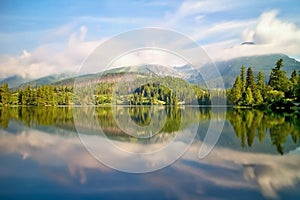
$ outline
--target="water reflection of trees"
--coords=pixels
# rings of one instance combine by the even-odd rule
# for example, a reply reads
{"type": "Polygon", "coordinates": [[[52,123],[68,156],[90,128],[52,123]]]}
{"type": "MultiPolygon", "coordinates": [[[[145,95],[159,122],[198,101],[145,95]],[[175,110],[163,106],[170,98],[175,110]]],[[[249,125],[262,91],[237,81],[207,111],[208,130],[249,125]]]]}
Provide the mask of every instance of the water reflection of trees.
{"type": "MultiPolygon", "coordinates": [[[[155,141],[164,139],[157,139],[163,137],[170,138],[174,132],[187,128],[192,125],[203,122],[208,122],[210,119],[221,120],[227,119],[231,124],[237,137],[240,141],[242,147],[251,147],[256,139],[262,143],[266,141],[270,138],[271,142],[280,154],[286,153],[285,145],[288,140],[293,142],[294,144],[298,144],[300,135],[300,122],[297,115],[293,114],[283,114],[279,115],[274,113],[268,113],[256,110],[246,110],[238,109],[228,110],[225,117],[224,112],[213,111],[211,108],[183,107],[173,107],[155,106],[154,111],[155,115],[166,114],[166,120],[157,137],[149,139],[155,141]]],[[[7,129],[12,121],[21,123],[29,127],[50,126],[62,128],[71,131],[76,134],[75,130],[78,128],[86,130],[91,130],[90,134],[97,134],[100,130],[104,132],[106,136],[115,139],[129,141],[136,141],[136,138],[128,135],[121,130],[116,123],[112,107],[10,107],[4,107],[0,109],[0,128],[7,129]],[[76,128],[74,124],[74,118],[76,118],[76,128]]],[[[140,126],[147,126],[151,121],[151,116],[150,111],[154,108],[139,106],[137,107],[119,107],[123,112],[127,112],[133,121],[140,126]]]]}
{"type": "Polygon", "coordinates": [[[144,143],[152,143],[168,141],[174,137],[177,131],[179,131],[199,122],[199,108],[189,108],[169,106],[145,106],[125,107],[119,106],[113,109],[110,107],[98,107],[94,108],[92,107],[82,108],[74,113],[76,120],[76,128],[87,134],[100,135],[103,133],[110,139],[117,140],[144,143]],[[127,113],[132,121],[140,127],[147,127],[153,119],[153,115],[157,115],[154,117],[159,120],[163,120],[163,126],[159,123],[155,122],[149,126],[149,129],[154,130],[159,130],[159,133],[155,132],[153,137],[138,138],[131,136],[124,132],[118,125],[116,121],[115,115],[118,115],[119,120],[121,118],[123,124],[126,124],[126,120],[119,116],[127,113]]]}
{"type": "MultiPolygon", "coordinates": [[[[90,124],[91,118],[90,119],[91,114],[96,116],[101,127],[117,127],[113,114],[113,111],[111,107],[2,107],[0,110],[0,127],[4,129],[8,128],[9,121],[14,120],[22,123],[28,127],[47,126],[59,126],[74,129],[74,115],[76,115],[77,119],[76,123],[81,123],[78,125],[87,126],[98,126],[98,124],[90,124]]],[[[208,120],[212,118],[217,119],[225,118],[217,113],[212,113],[210,108],[177,107],[171,106],[167,107],[161,106],[155,107],[154,111],[156,115],[161,115],[165,113],[167,117],[166,123],[161,132],[167,132],[178,131],[180,126],[182,127],[186,127],[199,121],[208,120]]],[[[123,107],[122,109],[128,112],[134,122],[141,126],[147,126],[151,120],[150,111],[151,107],[143,106],[138,106],[136,107],[123,107]]]]}
{"type": "Polygon", "coordinates": [[[226,117],[233,127],[237,137],[241,140],[242,148],[247,146],[252,147],[253,143],[256,136],[261,143],[267,134],[270,134],[272,145],[276,146],[277,150],[280,154],[284,154],[284,144],[290,136],[292,140],[297,145],[300,135],[299,121],[296,115],[280,115],[273,113],[267,113],[257,110],[247,110],[235,109],[227,112],[226,117]]]}
{"type": "MultiPolygon", "coordinates": [[[[188,109],[183,108],[170,106],[168,107],[162,107],[158,106],[153,108],[149,106],[139,106],[135,107],[118,107],[122,110],[117,112],[120,114],[123,112],[127,112],[131,118],[137,125],[142,126],[146,126],[150,124],[152,118],[151,113],[156,115],[160,115],[157,118],[164,115],[166,116],[166,120],[160,132],[163,133],[168,133],[175,132],[190,125],[198,122],[199,117],[198,108],[186,108],[188,109]]],[[[109,107],[97,107],[95,110],[97,117],[98,122],[103,131],[111,135],[119,134],[124,135],[124,133],[119,129],[114,117],[113,109],[109,107]]],[[[84,122],[84,124],[88,124],[90,120],[87,120],[88,116],[91,111],[87,109],[81,111],[81,117],[84,122]]],[[[98,124],[94,125],[90,125],[97,129],[98,124]]]]}
{"type": "MultiPolygon", "coordinates": [[[[2,107],[0,110],[0,127],[3,129],[7,129],[10,121],[15,121],[21,123],[27,127],[54,126],[70,130],[75,131],[74,117],[76,119],[76,127],[93,130],[96,132],[100,130],[100,128],[109,135],[119,135],[128,136],[119,129],[114,117],[113,109],[110,107],[2,107]]],[[[199,108],[193,108],[175,107],[171,106],[167,107],[161,106],[154,107],[146,106],[138,106],[136,107],[119,107],[124,112],[128,112],[132,120],[139,126],[147,126],[151,121],[150,109],[154,109],[151,114],[160,115],[166,115],[166,121],[160,132],[169,133],[178,131],[181,128],[185,128],[192,124],[197,123],[199,119],[202,120],[210,117],[208,110],[202,112],[198,112],[199,108]]]]}
{"type": "Polygon", "coordinates": [[[35,107],[13,107],[9,108],[5,107],[0,109],[0,126],[4,129],[8,128],[8,125],[11,119],[22,123],[28,127],[47,126],[61,125],[66,126],[72,128],[73,122],[73,115],[72,108],[68,107],[43,107],[39,108],[35,107]]]}

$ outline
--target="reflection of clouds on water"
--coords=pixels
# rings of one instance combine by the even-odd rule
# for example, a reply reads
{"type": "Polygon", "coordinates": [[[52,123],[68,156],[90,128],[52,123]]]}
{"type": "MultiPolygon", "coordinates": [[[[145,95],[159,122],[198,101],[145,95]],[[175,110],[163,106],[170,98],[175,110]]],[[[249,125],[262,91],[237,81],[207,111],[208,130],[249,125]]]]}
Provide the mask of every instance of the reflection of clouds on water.
{"type": "MultiPolygon", "coordinates": [[[[236,190],[243,189],[253,191],[259,190],[266,197],[276,198],[279,191],[285,188],[295,186],[300,180],[299,165],[300,167],[300,157],[295,154],[288,154],[283,156],[271,155],[261,153],[239,152],[224,148],[216,147],[206,158],[201,160],[197,157],[200,145],[199,143],[195,143],[183,157],[165,170],[139,176],[144,179],[146,185],[149,184],[154,187],[167,190],[173,192],[172,194],[179,198],[187,198],[191,199],[200,196],[205,196],[210,187],[215,189],[222,188],[226,190],[236,190]]],[[[85,173],[89,170],[99,170],[104,173],[114,173],[110,169],[102,165],[98,162],[88,153],[84,149],[80,141],[77,137],[65,137],[58,135],[47,134],[43,132],[35,130],[24,131],[20,134],[11,134],[1,130],[0,139],[0,155],[20,154],[25,159],[31,159],[41,165],[41,167],[62,166],[66,165],[71,177],[77,177],[82,184],[87,184],[92,177],[85,173]]],[[[58,182],[67,184],[72,181],[66,174],[59,174],[48,172],[46,174],[50,178],[58,182]]],[[[147,164],[154,165],[170,156],[166,154],[161,156],[159,160],[155,157],[147,157],[147,164]]],[[[143,144],[135,144],[123,143],[123,146],[133,151],[139,151],[139,148],[143,148],[143,144]]],[[[127,165],[131,163],[119,160],[119,165],[127,165]]],[[[183,143],[177,142],[174,146],[174,150],[183,143]]],[[[146,147],[156,148],[155,144],[151,144],[146,147]]],[[[92,141],[94,136],[88,136],[92,141]]],[[[117,159],[113,157],[109,159],[117,159]]],[[[134,163],[138,165],[142,163],[134,163]]]]}
{"type": "Polygon", "coordinates": [[[288,160],[280,161],[274,162],[270,165],[259,165],[259,164],[248,167],[245,167],[244,172],[244,177],[256,182],[261,189],[262,193],[266,196],[271,197],[277,197],[277,191],[283,188],[293,187],[299,182],[300,178],[299,168],[300,160],[294,157],[288,160]],[[297,159],[293,162],[288,162],[293,159],[297,159]]]}
{"type": "MultiPolygon", "coordinates": [[[[299,165],[300,167],[300,157],[297,155],[287,155],[283,156],[275,155],[271,155],[260,153],[248,153],[235,151],[223,148],[215,148],[208,157],[200,161],[202,164],[206,164],[212,167],[214,166],[219,168],[224,171],[225,170],[230,171],[225,174],[221,173],[213,174],[207,178],[210,170],[205,171],[205,173],[198,172],[199,168],[194,168],[190,170],[200,174],[200,176],[207,180],[214,182],[217,185],[221,185],[226,187],[251,188],[256,188],[260,190],[264,196],[276,198],[279,190],[286,188],[295,186],[300,180],[299,165]],[[238,172],[242,175],[240,180],[236,180],[237,174],[238,172]],[[234,171],[231,177],[230,172],[234,171]]],[[[195,155],[198,147],[193,146],[190,150],[196,152],[189,155],[195,155]]],[[[197,158],[189,157],[189,156],[185,159],[199,162],[197,158]]]]}
{"type": "MultiPolygon", "coordinates": [[[[140,173],[153,171],[161,169],[171,164],[179,158],[189,147],[195,136],[196,131],[197,131],[196,127],[191,127],[191,128],[176,132],[172,134],[166,133],[167,137],[169,141],[165,140],[163,142],[153,143],[148,144],[135,142],[130,143],[126,142],[108,140],[106,137],[92,136],[83,134],[79,134],[80,138],[84,145],[91,154],[98,160],[111,167],[120,171],[136,173],[140,173]]],[[[157,134],[153,137],[158,137],[164,133],[157,134]]]]}
{"type": "Polygon", "coordinates": [[[43,132],[35,130],[28,131],[24,131],[20,134],[10,134],[6,132],[0,134],[0,146],[1,154],[19,154],[25,159],[32,159],[42,165],[47,166],[54,166],[67,165],[68,168],[71,175],[75,176],[79,175],[80,182],[84,183],[86,180],[86,176],[84,172],[85,169],[95,168],[107,171],[110,169],[106,167],[98,162],[85,151],[80,141],[77,137],[64,137],[56,135],[47,134],[43,132]]]}

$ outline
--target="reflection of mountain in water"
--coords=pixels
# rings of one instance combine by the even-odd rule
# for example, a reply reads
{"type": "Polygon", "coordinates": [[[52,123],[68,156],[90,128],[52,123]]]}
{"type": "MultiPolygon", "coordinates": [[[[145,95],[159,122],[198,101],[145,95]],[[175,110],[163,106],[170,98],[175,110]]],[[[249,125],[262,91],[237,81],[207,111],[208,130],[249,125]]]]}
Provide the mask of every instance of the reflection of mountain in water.
{"type": "Polygon", "coordinates": [[[296,115],[280,115],[253,110],[228,110],[226,114],[220,111],[214,111],[209,108],[187,107],[166,107],[154,106],[154,108],[148,107],[119,107],[118,115],[123,112],[128,113],[131,119],[138,125],[142,127],[150,124],[152,118],[151,113],[151,109],[158,119],[165,114],[166,118],[162,127],[156,127],[155,122],[152,128],[159,128],[159,132],[152,137],[146,138],[139,138],[133,137],[123,132],[116,123],[112,108],[108,107],[42,107],[38,108],[34,107],[26,107],[0,108],[0,125],[2,129],[6,129],[16,127],[15,123],[20,123],[28,127],[45,130],[52,134],[73,134],[77,136],[76,129],[85,130],[85,134],[99,135],[99,131],[103,131],[107,137],[114,140],[144,143],[156,143],[169,141],[173,139],[177,132],[192,126],[200,125],[198,132],[197,138],[203,141],[210,119],[222,120],[226,118],[227,121],[223,129],[223,133],[219,140],[218,145],[224,146],[235,149],[241,148],[257,152],[269,152],[270,147],[277,150],[281,154],[291,151],[299,146],[300,128],[300,123],[296,115]],[[55,131],[56,128],[71,130],[66,132],[59,131],[55,131]],[[74,125],[74,115],[76,118],[76,128],[74,125]]]}

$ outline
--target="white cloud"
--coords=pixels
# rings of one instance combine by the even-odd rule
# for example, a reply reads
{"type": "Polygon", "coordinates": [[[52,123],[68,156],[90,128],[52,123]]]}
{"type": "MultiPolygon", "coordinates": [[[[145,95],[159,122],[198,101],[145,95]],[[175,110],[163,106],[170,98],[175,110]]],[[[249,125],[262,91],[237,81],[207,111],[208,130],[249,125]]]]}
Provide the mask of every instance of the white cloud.
{"type": "Polygon", "coordinates": [[[81,26],[80,29],[80,41],[84,41],[85,37],[86,37],[87,29],[85,26],[81,26]]]}
{"type": "Polygon", "coordinates": [[[170,27],[176,26],[180,24],[181,25],[180,21],[189,17],[194,16],[194,21],[198,21],[205,17],[207,14],[230,10],[238,6],[239,2],[238,1],[234,2],[230,0],[203,0],[199,1],[193,0],[186,0],[188,1],[183,1],[183,2],[174,12],[170,12],[166,13],[165,19],[164,21],[164,25],[170,27]]]}
{"type": "Polygon", "coordinates": [[[23,59],[29,58],[31,55],[28,51],[24,50],[23,49],[23,53],[20,58],[23,59]]]}
{"type": "Polygon", "coordinates": [[[273,10],[272,11],[266,12],[262,14],[256,26],[253,31],[256,33],[253,36],[253,40],[258,44],[286,44],[290,45],[291,43],[295,43],[299,44],[300,42],[300,29],[294,24],[290,22],[287,22],[277,18],[278,12],[279,11],[273,10]]]}
{"type": "MultiPolygon", "coordinates": [[[[283,20],[277,17],[279,11],[273,10],[262,13],[255,24],[251,23],[240,33],[241,37],[236,40],[235,46],[231,43],[227,42],[229,45],[226,44],[226,41],[218,44],[211,44],[204,47],[212,58],[216,60],[224,60],[236,57],[245,56],[268,54],[275,53],[283,53],[296,58],[300,56],[300,28],[291,22],[283,20]],[[246,41],[249,42],[254,42],[256,45],[241,45],[239,44],[246,41]]],[[[232,27],[234,28],[234,24],[232,27]]],[[[211,31],[213,32],[217,30],[211,31]]]]}
{"type": "Polygon", "coordinates": [[[255,31],[249,28],[246,28],[242,33],[242,39],[247,42],[253,42],[255,34],[255,31]]]}
{"type": "Polygon", "coordinates": [[[196,14],[199,13],[212,13],[220,11],[227,10],[233,7],[235,5],[231,2],[229,5],[228,1],[212,0],[204,0],[200,1],[184,1],[180,7],[179,8],[176,14],[179,17],[183,17],[196,14]]]}
{"type": "Polygon", "coordinates": [[[209,27],[204,27],[200,30],[199,30],[191,36],[191,38],[197,41],[203,39],[204,41],[207,37],[211,37],[213,36],[217,38],[224,37],[226,34],[227,38],[229,36],[237,36],[243,29],[252,24],[254,24],[254,20],[247,20],[245,21],[232,21],[217,23],[209,27]]]}
{"type": "Polygon", "coordinates": [[[42,45],[31,51],[23,50],[22,54],[18,56],[14,56],[8,55],[0,57],[0,78],[2,78],[13,75],[19,75],[23,77],[37,78],[51,74],[55,74],[72,72],[73,73],[77,71],[80,66],[82,62],[88,55],[101,41],[86,41],[85,37],[87,33],[87,29],[85,26],[81,26],[79,32],[72,33],[69,37],[67,43],[58,45],[57,43],[51,43],[42,45]]]}
{"type": "MultiPolygon", "coordinates": [[[[52,43],[44,44],[31,51],[25,49],[21,55],[15,56],[4,56],[0,57],[0,78],[7,77],[13,75],[19,75],[23,77],[38,78],[52,74],[69,73],[78,73],[81,65],[93,50],[94,50],[107,38],[103,38],[98,41],[86,41],[87,28],[85,26],[81,26],[77,31],[70,34],[67,41],[63,44],[52,43]]],[[[114,61],[110,67],[115,67],[145,64],[156,64],[168,66],[178,66],[186,64],[186,62],[180,58],[170,53],[160,50],[151,50],[142,50],[136,51],[126,54],[114,61]]],[[[87,69],[82,69],[79,73],[89,73],[98,72],[104,69],[102,59],[96,56],[94,61],[93,59],[89,59],[86,65],[87,69]],[[95,68],[88,66],[91,62],[95,68]]],[[[127,49],[127,46],[131,44],[131,41],[117,41],[115,40],[110,43],[113,48],[104,53],[115,52],[110,50],[117,49],[127,49]]]]}
{"type": "MultiPolygon", "coordinates": [[[[202,46],[213,60],[224,60],[236,57],[274,53],[283,53],[296,58],[300,58],[300,29],[296,24],[279,18],[276,9],[262,13],[257,19],[235,20],[217,22],[211,25],[199,26],[193,26],[184,24],[180,29],[185,31],[193,40],[203,42],[208,45],[202,46]],[[245,41],[253,41],[257,45],[239,45],[245,41]]],[[[32,50],[25,49],[19,56],[5,55],[0,56],[0,79],[15,74],[25,77],[29,77],[36,78],[55,73],[70,72],[77,72],[84,59],[105,39],[89,41],[86,38],[88,31],[86,26],[78,27],[78,23],[70,23],[52,30],[49,30],[41,41],[42,45],[32,50]],[[73,31],[76,26],[77,30],[73,31]]],[[[200,23],[204,22],[207,13],[228,10],[238,6],[237,4],[228,6],[226,2],[214,0],[212,1],[184,1],[180,7],[160,26],[164,27],[168,26],[175,28],[183,23],[186,17],[191,17],[195,23],[200,23]]],[[[134,65],[148,63],[167,65],[178,65],[182,62],[166,53],[145,51],[143,52],[128,54],[114,64],[115,66],[128,65],[134,65]]],[[[150,19],[137,19],[133,22],[128,22],[130,18],[89,18],[94,23],[117,23],[138,24],[144,22],[144,25],[149,23],[150,19]]],[[[158,23],[156,19],[152,19],[152,23],[158,23]]],[[[79,21],[85,19],[78,17],[79,21]]]]}
{"type": "Polygon", "coordinates": [[[41,39],[43,43],[51,42],[52,41],[61,39],[69,36],[71,32],[75,30],[78,25],[78,22],[70,22],[72,23],[65,24],[62,26],[56,27],[48,30],[43,33],[44,35],[42,39],[41,39]]]}
{"type": "Polygon", "coordinates": [[[116,60],[110,65],[113,67],[128,66],[146,64],[152,64],[168,66],[178,66],[185,65],[187,62],[180,58],[179,57],[167,52],[160,50],[151,50],[148,49],[144,50],[140,50],[132,52],[128,54],[126,54],[116,60]]]}

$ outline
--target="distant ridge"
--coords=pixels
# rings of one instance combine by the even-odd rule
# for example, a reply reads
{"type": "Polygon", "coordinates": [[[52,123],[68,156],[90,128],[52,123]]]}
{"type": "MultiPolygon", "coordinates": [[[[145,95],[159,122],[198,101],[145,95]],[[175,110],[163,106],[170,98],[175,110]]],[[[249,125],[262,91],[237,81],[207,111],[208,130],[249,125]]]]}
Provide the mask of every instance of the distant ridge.
{"type": "MultiPolygon", "coordinates": [[[[276,61],[282,58],[284,66],[283,69],[286,73],[289,78],[295,68],[298,72],[300,69],[300,62],[284,54],[272,54],[268,55],[264,55],[241,57],[224,61],[217,62],[215,63],[223,79],[226,88],[231,87],[236,77],[239,75],[241,66],[245,66],[247,68],[251,66],[255,75],[260,71],[264,72],[265,77],[265,81],[267,81],[272,68],[274,68],[276,61]]],[[[205,84],[201,74],[194,69],[190,66],[182,66],[177,69],[181,71],[190,74],[190,75],[187,79],[189,82],[197,84],[205,84]]],[[[211,67],[204,65],[202,69],[205,73],[209,74],[211,78],[210,81],[214,81],[213,77],[214,77],[215,72],[211,70],[211,67]]]]}
{"type": "MultiPolygon", "coordinates": [[[[2,85],[4,81],[8,82],[10,88],[23,87],[28,84],[32,86],[50,84],[58,86],[60,85],[67,86],[73,86],[75,79],[88,81],[102,79],[101,81],[112,82],[118,81],[119,78],[124,74],[138,74],[144,76],[167,76],[178,77],[188,81],[191,83],[206,86],[204,80],[198,70],[189,65],[187,65],[176,67],[168,67],[160,65],[144,64],[145,65],[123,66],[125,67],[114,68],[106,71],[93,74],[88,74],[76,76],[69,74],[51,75],[34,80],[23,78],[19,76],[12,76],[0,81],[2,85]]],[[[241,66],[252,67],[255,76],[261,70],[265,76],[265,81],[267,81],[272,68],[274,68],[276,61],[282,58],[284,65],[283,69],[289,78],[295,68],[298,72],[300,69],[300,62],[284,54],[271,54],[269,55],[265,55],[241,57],[223,61],[216,62],[215,64],[219,70],[224,82],[224,86],[227,88],[231,87],[237,75],[239,75],[241,66]]],[[[213,69],[207,65],[201,66],[201,71],[207,75],[209,81],[214,82],[216,77],[216,72],[212,70],[213,69]]]]}
{"type": "Polygon", "coordinates": [[[50,85],[58,81],[66,79],[75,76],[72,74],[68,74],[62,73],[64,74],[56,75],[51,75],[43,77],[38,79],[32,80],[28,82],[23,83],[18,86],[18,88],[23,88],[27,85],[29,85],[33,87],[37,85],[50,85]]]}
{"type": "MultiPolygon", "coordinates": [[[[78,81],[88,81],[109,82],[114,82],[118,81],[124,74],[130,75],[128,74],[138,74],[142,76],[162,76],[160,77],[168,76],[177,77],[181,78],[188,75],[183,73],[185,72],[180,72],[173,68],[160,65],[156,65],[146,64],[148,65],[128,66],[110,69],[103,72],[100,72],[95,74],[91,74],[83,75],[76,77],[78,81]]],[[[71,77],[73,78],[66,79],[59,81],[53,83],[53,85],[61,85],[70,86],[74,84],[75,78],[75,77],[71,77]]]]}
{"type": "Polygon", "coordinates": [[[22,84],[26,82],[32,81],[32,79],[28,78],[23,78],[22,76],[14,75],[1,80],[0,83],[1,86],[4,82],[8,83],[9,88],[13,88],[17,87],[22,84]]]}

